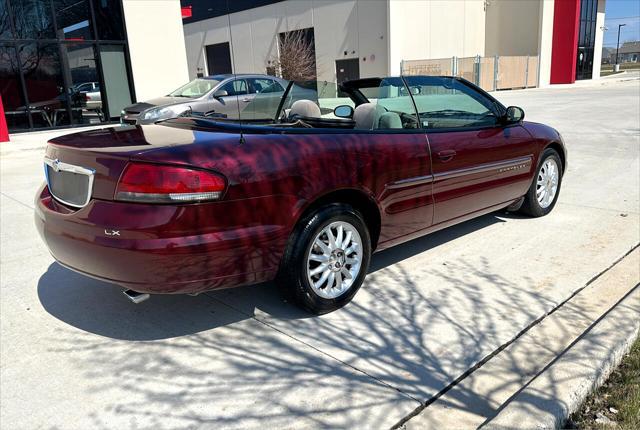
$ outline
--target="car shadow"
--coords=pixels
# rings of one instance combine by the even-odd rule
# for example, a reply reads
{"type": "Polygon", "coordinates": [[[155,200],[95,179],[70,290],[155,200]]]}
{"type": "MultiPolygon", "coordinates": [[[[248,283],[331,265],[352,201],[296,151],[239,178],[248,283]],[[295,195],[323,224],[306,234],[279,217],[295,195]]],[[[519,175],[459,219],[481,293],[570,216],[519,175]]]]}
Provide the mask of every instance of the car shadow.
{"type": "MultiPolygon", "coordinates": [[[[54,317],[78,329],[106,337],[122,340],[137,341],[167,339],[202,332],[254,317],[257,309],[273,318],[282,320],[305,319],[314,317],[283,300],[275,283],[270,282],[232,289],[211,291],[197,296],[181,295],[152,295],[150,299],[139,305],[134,305],[121,293],[122,287],[97,280],[75,272],[53,262],[38,281],[38,297],[45,310],[54,317]]],[[[450,241],[499,222],[504,222],[501,212],[480,217],[440,231],[379,252],[373,255],[369,271],[370,274],[450,241]]]]}

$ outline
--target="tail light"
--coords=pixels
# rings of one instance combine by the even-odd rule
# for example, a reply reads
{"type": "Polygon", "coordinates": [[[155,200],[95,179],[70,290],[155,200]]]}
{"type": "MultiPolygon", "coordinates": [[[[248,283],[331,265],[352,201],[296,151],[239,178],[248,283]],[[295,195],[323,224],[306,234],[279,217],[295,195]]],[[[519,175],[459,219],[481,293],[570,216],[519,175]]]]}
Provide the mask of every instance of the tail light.
{"type": "Polygon", "coordinates": [[[182,167],[165,165],[158,165],[142,163],[129,163],[121,176],[116,189],[116,200],[137,202],[160,203],[189,203],[216,200],[221,197],[225,188],[226,182],[224,177],[213,172],[182,167]]]}

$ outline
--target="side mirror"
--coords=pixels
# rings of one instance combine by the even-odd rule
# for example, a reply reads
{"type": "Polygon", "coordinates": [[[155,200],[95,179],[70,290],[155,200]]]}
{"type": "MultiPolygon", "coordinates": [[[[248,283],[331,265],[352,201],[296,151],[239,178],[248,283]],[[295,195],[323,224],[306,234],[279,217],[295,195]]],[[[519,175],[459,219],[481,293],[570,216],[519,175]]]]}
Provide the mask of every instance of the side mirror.
{"type": "Polygon", "coordinates": [[[354,109],[351,106],[347,105],[340,105],[335,108],[333,112],[336,117],[341,118],[352,118],[354,113],[354,109]]]}
{"type": "Polygon", "coordinates": [[[228,92],[225,90],[219,90],[215,92],[213,96],[215,98],[219,98],[223,97],[228,96],[228,92]]]}
{"type": "Polygon", "coordinates": [[[505,117],[505,121],[508,123],[517,123],[523,120],[525,116],[525,114],[522,108],[515,106],[509,106],[506,110],[505,117]]]}

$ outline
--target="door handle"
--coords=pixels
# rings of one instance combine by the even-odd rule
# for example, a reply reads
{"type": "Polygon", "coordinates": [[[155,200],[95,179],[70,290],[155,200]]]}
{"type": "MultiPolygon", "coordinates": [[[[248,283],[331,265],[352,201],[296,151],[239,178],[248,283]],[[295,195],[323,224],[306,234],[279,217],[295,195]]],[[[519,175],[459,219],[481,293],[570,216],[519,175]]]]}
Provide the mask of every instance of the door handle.
{"type": "Polygon", "coordinates": [[[249,98],[243,98],[242,101],[245,102],[249,102],[252,100],[249,98]]]}
{"type": "Polygon", "coordinates": [[[456,151],[454,150],[442,150],[444,151],[439,151],[437,154],[441,161],[445,162],[449,161],[456,155],[456,151]]]}

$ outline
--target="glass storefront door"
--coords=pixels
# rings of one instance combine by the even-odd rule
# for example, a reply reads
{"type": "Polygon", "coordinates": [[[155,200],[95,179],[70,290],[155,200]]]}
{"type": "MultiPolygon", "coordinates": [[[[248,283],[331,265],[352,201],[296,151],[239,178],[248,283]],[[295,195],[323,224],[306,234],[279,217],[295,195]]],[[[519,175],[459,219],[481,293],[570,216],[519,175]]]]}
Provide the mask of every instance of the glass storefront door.
{"type": "Polygon", "coordinates": [[[18,46],[18,57],[28,99],[28,108],[33,128],[44,128],[70,125],[70,120],[68,111],[69,105],[69,99],[65,90],[65,86],[60,59],[59,46],[55,44],[26,43],[18,46]]]}
{"type": "Polygon", "coordinates": [[[71,98],[71,105],[73,124],[93,124],[106,121],[103,113],[101,85],[95,55],[95,49],[93,45],[81,44],[64,44],[62,47],[63,55],[67,60],[66,76],[69,87],[69,94],[71,98]]]}
{"type": "Polygon", "coordinates": [[[96,124],[118,120],[120,111],[134,100],[131,84],[121,0],[0,0],[0,91],[10,132],[49,128],[96,124]]]}
{"type": "Polygon", "coordinates": [[[580,16],[579,35],[576,68],[576,79],[592,79],[595,39],[597,11],[598,0],[581,0],[580,5],[580,16]]]}
{"type": "Polygon", "coordinates": [[[26,108],[26,102],[24,98],[24,91],[22,83],[20,79],[16,50],[14,46],[6,46],[0,45],[0,92],[2,99],[7,123],[9,130],[16,131],[28,130],[30,126],[29,114],[26,108]]]}
{"type": "Polygon", "coordinates": [[[118,119],[122,110],[127,106],[131,105],[132,101],[126,71],[126,57],[124,47],[120,45],[100,45],[100,57],[103,69],[104,84],[107,96],[106,101],[108,103],[107,118],[118,119]]]}

